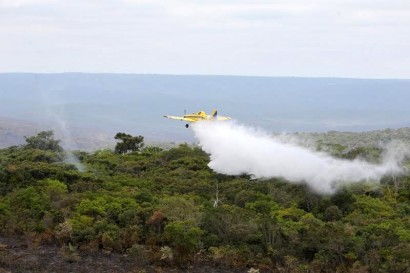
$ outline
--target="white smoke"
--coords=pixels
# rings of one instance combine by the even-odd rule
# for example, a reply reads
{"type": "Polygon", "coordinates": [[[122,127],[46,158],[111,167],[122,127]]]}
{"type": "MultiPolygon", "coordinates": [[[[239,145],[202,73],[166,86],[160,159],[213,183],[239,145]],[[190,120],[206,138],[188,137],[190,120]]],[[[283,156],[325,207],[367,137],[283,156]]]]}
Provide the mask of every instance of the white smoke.
{"type": "Polygon", "coordinates": [[[289,142],[277,137],[272,136],[261,130],[251,128],[231,122],[197,122],[192,127],[202,149],[210,155],[209,167],[219,173],[230,175],[248,174],[255,178],[267,178],[280,177],[295,183],[307,183],[311,189],[316,192],[325,194],[334,193],[341,184],[365,181],[371,181],[378,182],[383,175],[390,174],[398,174],[404,171],[401,162],[409,150],[396,144],[386,151],[383,157],[383,163],[378,165],[361,160],[345,160],[335,158],[326,153],[314,151],[304,147],[299,146],[293,141],[289,142]]]}
{"type": "Polygon", "coordinates": [[[49,92],[44,91],[41,93],[45,104],[45,110],[48,117],[56,123],[59,129],[59,133],[62,134],[63,138],[62,144],[65,149],[65,156],[64,160],[66,163],[74,165],[80,172],[84,172],[85,168],[84,166],[77,157],[77,156],[71,151],[77,147],[77,145],[72,136],[71,131],[67,124],[65,116],[65,112],[63,108],[63,104],[61,99],[57,95],[51,96],[53,95],[49,92]],[[60,105],[60,107],[55,107],[55,105],[60,105]]]}

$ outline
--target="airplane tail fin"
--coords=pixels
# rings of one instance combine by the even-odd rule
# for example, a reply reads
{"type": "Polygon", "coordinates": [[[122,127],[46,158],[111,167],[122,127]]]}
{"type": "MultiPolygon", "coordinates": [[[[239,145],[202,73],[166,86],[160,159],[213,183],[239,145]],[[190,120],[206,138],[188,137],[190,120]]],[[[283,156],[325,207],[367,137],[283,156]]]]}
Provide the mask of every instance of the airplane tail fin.
{"type": "Polygon", "coordinates": [[[212,119],[217,119],[217,110],[213,110],[211,114],[212,119]]]}

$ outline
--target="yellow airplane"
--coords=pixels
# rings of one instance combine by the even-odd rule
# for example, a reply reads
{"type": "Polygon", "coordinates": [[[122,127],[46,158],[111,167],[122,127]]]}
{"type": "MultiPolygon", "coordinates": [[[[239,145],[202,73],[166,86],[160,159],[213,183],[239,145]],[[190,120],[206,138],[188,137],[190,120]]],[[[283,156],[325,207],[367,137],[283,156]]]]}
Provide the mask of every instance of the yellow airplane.
{"type": "MultiPolygon", "coordinates": [[[[229,120],[232,118],[223,116],[218,116],[217,110],[213,110],[211,114],[207,115],[204,111],[200,111],[196,113],[189,114],[185,114],[185,115],[181,117],[177,116],[172,116],[164,115],[164,117],[172,119],[184,121],[189,122],[197,122],[203,120],[218,121],[222,121],[229,120]]],[[[188,128],[190,124],[186,124],[185,127],[188,128]]]]}

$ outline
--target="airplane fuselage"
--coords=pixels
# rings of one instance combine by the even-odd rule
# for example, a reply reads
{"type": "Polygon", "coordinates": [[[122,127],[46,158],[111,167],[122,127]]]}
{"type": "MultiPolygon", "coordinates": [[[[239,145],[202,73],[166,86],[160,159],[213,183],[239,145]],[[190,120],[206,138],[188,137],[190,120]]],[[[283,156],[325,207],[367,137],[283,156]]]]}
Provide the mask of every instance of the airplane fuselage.
{"type": "MultiPolygon", "coordinates": [[[[181,117],[175,116],[170,116],[164,115],[164,117],[179,120],[189,122],[197,122],[203,120],[207,120],[214,121],[212,120],[218,121],[222,121],[232,119],[229,117],[221,117],[217,115],[217,110],[213,110],[212,114],[211,115],[207,115],[204,111],[200,111],[197,113],[187,114],[181,117]]],[[[189,124],[187,122],[185,126],[187,129],[189,126],[189,124]]]]}

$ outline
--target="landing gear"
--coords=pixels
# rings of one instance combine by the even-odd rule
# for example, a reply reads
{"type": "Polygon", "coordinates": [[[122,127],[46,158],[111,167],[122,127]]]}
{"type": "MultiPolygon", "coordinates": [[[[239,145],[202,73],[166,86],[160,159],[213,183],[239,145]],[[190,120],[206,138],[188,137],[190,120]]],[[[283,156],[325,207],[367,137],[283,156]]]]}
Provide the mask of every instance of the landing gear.
{"type": "Polygon", "coordinates": [[[189,128],[189,124],[186,124],[185,127],[188,128],[189,128]]]}

